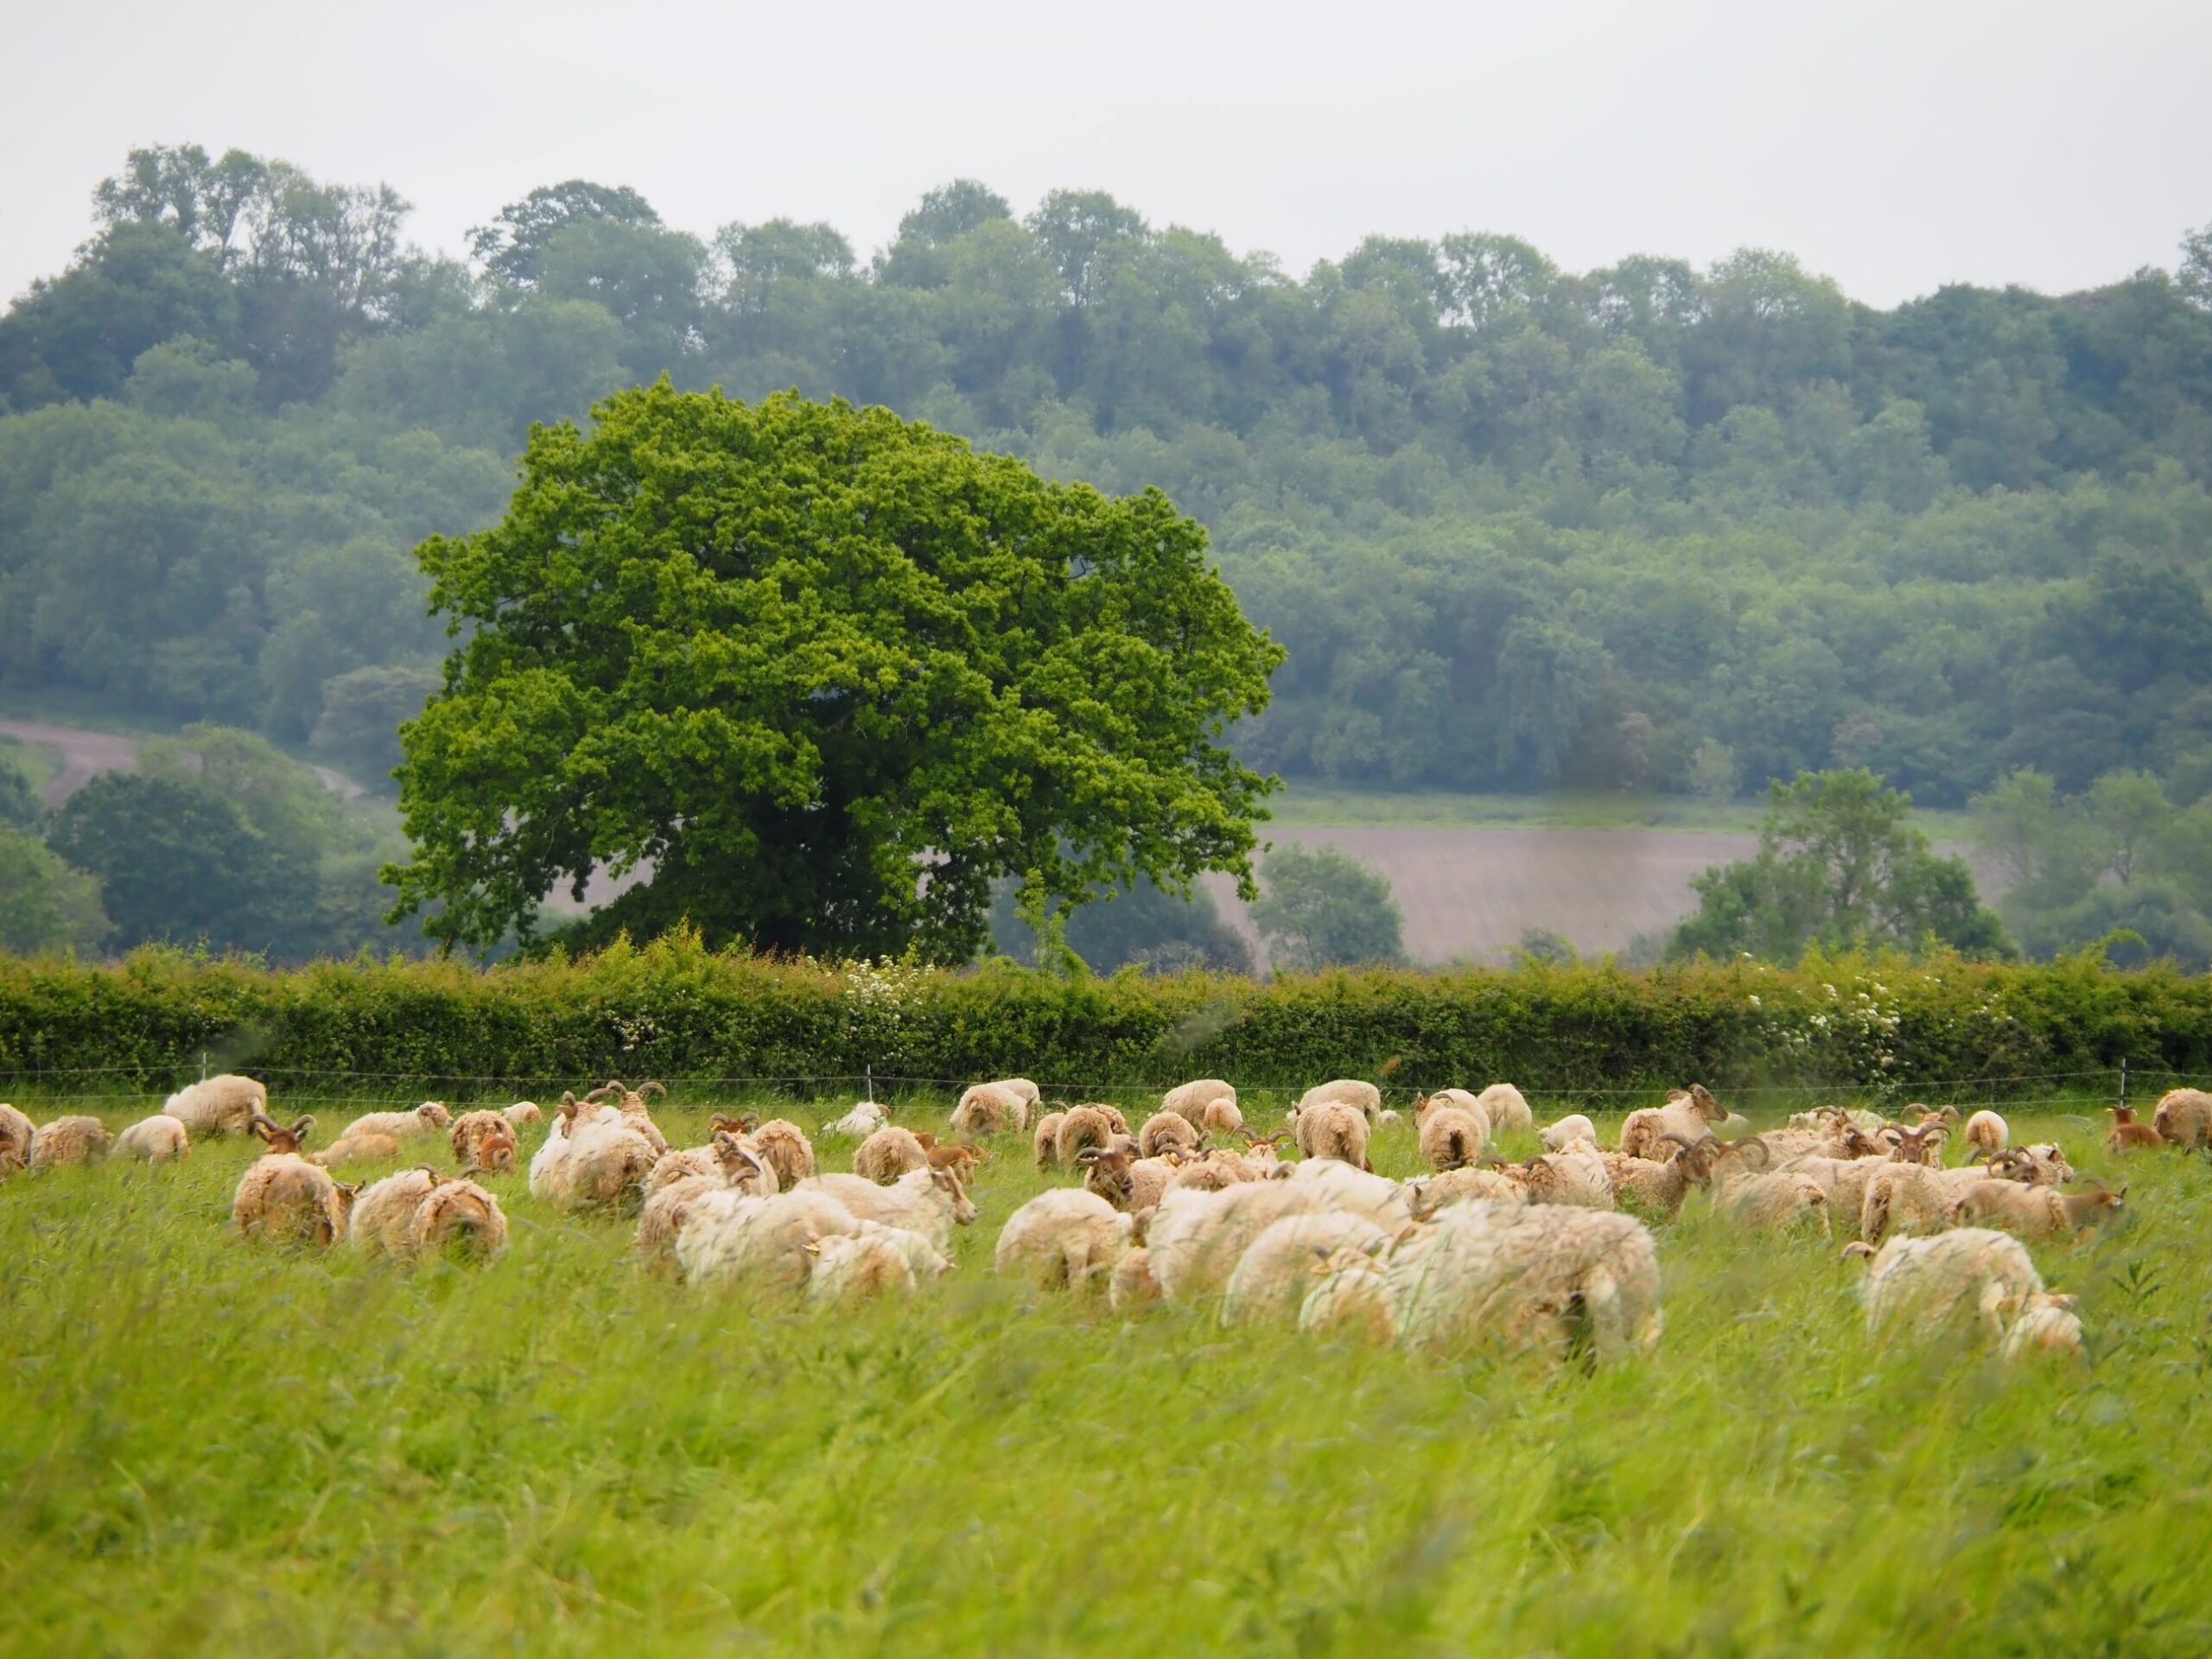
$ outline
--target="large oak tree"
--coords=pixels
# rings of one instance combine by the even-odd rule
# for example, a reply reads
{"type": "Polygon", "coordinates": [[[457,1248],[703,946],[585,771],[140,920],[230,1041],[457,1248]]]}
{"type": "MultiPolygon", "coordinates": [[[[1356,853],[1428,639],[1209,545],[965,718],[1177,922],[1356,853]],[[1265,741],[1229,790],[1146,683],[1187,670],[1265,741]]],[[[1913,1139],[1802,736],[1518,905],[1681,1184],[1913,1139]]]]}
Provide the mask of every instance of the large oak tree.
{"type": "Polygon", "coordinates": [[[982,944],[993,878],[1020,878],[1036,907],[1141,874],[1179,891],[1203,869],[1233,871],[1249,892],[1254,819],[1274,782],[1239,764],[1223,741],[1232,721],[1262,709],[1281,650],[1249,624],[1207,558],[1205,531],[1154,491],[1121,499],[1057,481],[886,410],[776,395],[754,406],[660,383],[605,399],[588,435],[566,423],[534,431],[507,516],[483,533],[427,541],[418,552],[455,638],[441,690],[403,731],[402,806],[416,856],[391,871],[400,916],[433,906],[429,932],[476,947],[538,928],[543,900],[562,883],[579,896],[597,867],[650,876],[597,913],[582,937],[656,933],[685,919],[715,942],[848,955],[918,950],[938,960],[965,959],[982,944]]]}

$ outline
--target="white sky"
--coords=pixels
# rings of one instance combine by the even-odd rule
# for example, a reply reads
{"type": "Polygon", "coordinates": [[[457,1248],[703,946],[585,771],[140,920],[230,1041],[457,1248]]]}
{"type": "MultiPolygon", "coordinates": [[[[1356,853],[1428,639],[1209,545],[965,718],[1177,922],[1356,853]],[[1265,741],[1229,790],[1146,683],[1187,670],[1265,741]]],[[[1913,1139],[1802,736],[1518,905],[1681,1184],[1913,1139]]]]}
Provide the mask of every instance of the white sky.
{"type": "Polygon", "coordinates": [[[1434,235],[1467,227],[1518,232],[1577,270],[1637,251],[1709,261],[1743,245],[1783,248],[1884,306],[1955,280],[2069,290],[2173,261],[2183,230],[2212,219],[2212,4],[2204,0],[1402,0],[1237,6],[1182,0],[1058,8],[1039,3],[522,4],[514,0],[397,0],[353,8],[260,0],[83,2],[15,10],[5,26],[14,69],[0,123],[0,295],[59,268],[89,230],[88,193],[133,144],[193,142],[284,157],[339,182],[389,181],[416,204],[414,239],[457,253],[465,231],[534,186],[579,175],[640,188],[671,223],[704,234],[728,219],[827,219],[867,254],[926,188],[958,175],[979,176],[1026,210],[1051,187],[1104,188],[1151,218],[1219,232],[1236,250],[1272,249],[1295,271],[1374,232],[1434,235]]]}

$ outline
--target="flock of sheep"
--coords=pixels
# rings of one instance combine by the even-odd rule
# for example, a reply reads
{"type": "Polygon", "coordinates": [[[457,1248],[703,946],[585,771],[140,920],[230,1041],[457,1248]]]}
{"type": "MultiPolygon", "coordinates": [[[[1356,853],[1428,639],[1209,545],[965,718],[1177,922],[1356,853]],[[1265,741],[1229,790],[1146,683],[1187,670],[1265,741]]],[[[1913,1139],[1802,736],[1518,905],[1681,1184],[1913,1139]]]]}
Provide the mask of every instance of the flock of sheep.
{"type": "MultiPolygon", "coordinates": [[[[1910,1122],[1833,1107],[1800,1114],[1779,1130],[1720,1137],[1740,1124],[1700,1085],[1625,1116],[1613,1149],[1580,1114],[1540,1128],[1517,1089],[1443,1090],[1415,1101],[1414,1122],[1427,1174],[1401,1183],[1372,1173],[1368,1144],[1389,1112],[1374,1084],[1344,1079],[1308,1090],[1269,1136],[1247,1128],[1233,1086],[1214,1078],[1179,1085],[1135,1132],[1117,1108],[1096,1103],[1046,1109],[1034,1084],[1018,1077],[969,1087],[951,1114],[947,1139],[893,1124],[880,1104],[861,1104],[818,1133],[856,1143],[852,1173],[821,1173],[810,1137],[795,1122],[715,1116],[707,1145],[671,1148],[652,1115],[661,1085],[610,1083],[543,1113],[532,1103],[454,1116],[442,1103],[356,1118],[326,1153],[308,1154],[315,1119],[278,1123],[259,1081],[226,1074],[179,1090],[157,1114],[111,1137],[97,1118],[73,1115],[38,1126],[0,1104],[0,1174],[118,1155],[159,1164],[187,1156],[194,1138],[248,1134],[265,1145],[238,1181],[232,1216],[238,1233],[406,1259],[424,1252],[488,1260],[507,1244],[507,1217],[479,1176],[517,1169],[524,1135],[545,1130],[527,1166],[531,1196],[564,1212],[634,1213],[640,1259],[691,1282],[770,1286],[818,1302],[909,1291],[952,1268],[952,1230],[978,1218],[966,1188],[978,1164],[1019,1135],[1039,1168],[1081,1179],[1034,1197],[1008,1217],[995,1244],[995,1272],[1050,1289],[1103,1290],[1116,1308],[1151,1301],[1217,1306],[1226,1325],[1269,1322],[1438,1351],[1491,1340],[1601,1357],[1651,1346],[1662,1326],[1657,1249],[1643,1217],[1673,1217],[1697,1191],[1730,1223],[1851,1235],[1847,1254],[1872,1258],[1861,1287],[1869,1328],[1935,1329],[1956,1317],[2009,1355],[2080,1351],[2082,1333],[2069,1298],[2047,1291],[2019,1238],[2074,1236],[2121,1212],[2126,1191],[2080,1182],[2056,1143],[2016,1147],[1996,1113],[1911,1109],[1910,1122]],[[397,1159],[433,1136],[449,1145],[454,1173],[421,1164],[364,1186],[338,1180],[333,1165],[397,1159]],[[1516,1163],[1484,1156],[1499,1133],[1534,1128],[1546,1150],[1516,1163]],[[1972,1160],[1947,1168],[1942,1154],[1955,1128],[1972,1160]]],[[[2175,1090],[2145,1126],[2115,1108],[2113,1151],[2212,1145],[2212,1094],[2175,1090]]]]}

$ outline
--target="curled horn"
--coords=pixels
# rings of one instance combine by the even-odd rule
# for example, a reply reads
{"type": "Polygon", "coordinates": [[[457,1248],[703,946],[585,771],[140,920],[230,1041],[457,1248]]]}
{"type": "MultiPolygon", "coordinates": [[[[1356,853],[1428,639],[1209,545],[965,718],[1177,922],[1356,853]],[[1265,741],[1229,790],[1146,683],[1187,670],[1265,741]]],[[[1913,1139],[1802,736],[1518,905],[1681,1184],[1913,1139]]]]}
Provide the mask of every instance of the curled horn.
{"type": "Polygon", "coordinates": [[[577,1098],[572,1090],[564,1090],[558,1103],[558,1108],[569,1108],[578,1104],[577,1098]]]}
{"type": "Polygon", "coordinates": [[[1105,1155],[1103,1149],[1095,1147],[1085,1147],[1078,1151],[1076,1155],[1076,1160],[1078,1164],[1088,1165],[1097,1161],[1105,1155]]]}
{"type": "Polygon", "coordinates": [[[257,1108],[251,1111],[247,1122],[247,1133],[266,1141],[270,1131],[276,1129],[278,1126],[257,1108]]]}
{"type": "Polygon", "coordinates": [[[304,1142],[315,1126],[317,1119],[311,1115],[303,1115],[294,1122],[289,1131],[296,1140],[304,1142]]]}
{"type": "Polygon", "coordinates": [[[628,1092],[620,1080],[609,1080],[607,1083],[592,1090],[582,1097],[585,1103],[596,1103],[612,1096],[618,1096],[628,1092]]]}
{"type": "Polygon", "coordinates": [[[667,1096],[668,1092],[665,1084],[657,1081],[649,1081],[640,1085],[635,1092],[641,1097],[650,1095],[664,1099],[667,1096]]]}
{"type": "Polygon", "coordinates": [[[1705,1137],[1713,1142],[1715,1156],[1730,1155],[1756,1148],[1759,1154],[1758,1167],[1764,1168],[1771,1164],[1771,1150],[1758,1134],[1751,1134],[1730,1142],[1711,1135],[1705,1137]]]}
{"type": "Polygon", "coordinates": [[[737,1130],[740,1127],[739,1120],[726,1114],[718,1112],[711,1115],[709,1122],[710,1129],[720,1132],[737,1130]]]}

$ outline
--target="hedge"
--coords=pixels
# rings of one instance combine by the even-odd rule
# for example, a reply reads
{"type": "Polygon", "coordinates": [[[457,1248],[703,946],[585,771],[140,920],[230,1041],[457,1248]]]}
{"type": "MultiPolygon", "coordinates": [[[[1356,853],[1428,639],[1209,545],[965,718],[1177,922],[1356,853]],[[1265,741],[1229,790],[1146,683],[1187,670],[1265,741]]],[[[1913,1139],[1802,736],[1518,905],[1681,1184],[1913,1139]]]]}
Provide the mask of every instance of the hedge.
{"type": "Polygon", "coordinates": [[[1630,972],[1608,965],[1335,972],[1258,982],[1202,974],[1061,980],[1003,964],[952,973],[908,966],[777,962],[714,953],[683,935],[582,958],[477,968],[454,961],[331,962],[286,972],[150,948],[109,967],[54,960],[0,960],[0,1085],[67,1089],[95,1073],[125,1089],[164,1090],[198,1074],[201,1056],[313,1092],[315,1077],[442,1081],[458,1095],[613,1077],[794,1081],[877,1077],[891,1089],[1020,1072],[1058,1094],[1160,1087],[1190,1076],[1222,1075],[1247,1086],[1293,1088],[1334,1075],[1367,1076],[1405,1090],[1510,1077],[1532,1091],[1601,1100],[1700,1079],[1718,1089],[1845,1088],[1895,1093],[2024,1094],[2130,1064],[2142,1072],[2212,1073],[2212,981],[2161,968],[2120,972],[2087,957],[2038,965],[1838,957],[1787,970],[1749,962],[1630,972]]]}

